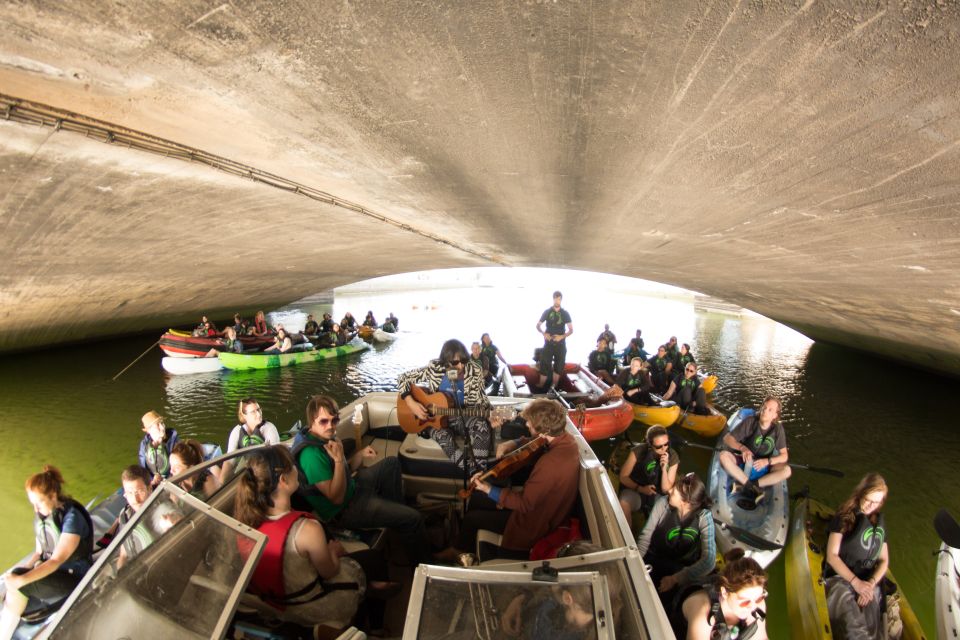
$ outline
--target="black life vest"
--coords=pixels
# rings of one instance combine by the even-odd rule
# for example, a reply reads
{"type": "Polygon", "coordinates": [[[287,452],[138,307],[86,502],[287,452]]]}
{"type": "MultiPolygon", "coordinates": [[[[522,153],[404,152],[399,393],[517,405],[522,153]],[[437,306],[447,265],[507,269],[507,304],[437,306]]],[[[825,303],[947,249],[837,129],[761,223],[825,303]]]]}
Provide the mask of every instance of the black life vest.
{"type": "MultiPolygon", "coordinates": [[[[878,514],[876,525],[871,522],[868,516],[858,512],[853,528],[842,537],[838,556],[859,579],[865,580],[871,577],[886,539],[885,519],[882,513],[878,514]]],[[[831,568],[827,573],[831,575],[835,575],[831,568]]]]}
{"type": "Polygon", "coordinates": [[[764,617],[763,612],[758,609],[752,612],[753,620],[748,624],[744,621],[740,621],[737,625],[731,626],[727,624],[723,615],[719,598],[719,593],[715,585],[706,585],[705,590],[710,600],[710,609],[707,620],[712,626],[710,638],[714,640],[748,640],[756,635],[759,627],[757,621],[758,617],[764,617]]]}
{"type": "Polygon", "coordinates": [[[678,510],[668,506],[666,515],[656,527],[652,535],[650,547],[647,553],[669,565],[676,565],[679,569],[693,564],[700,558],[700,533],[698,524],[700,511],[692,512],[681,520],[678,510]]]}
{"type": "Polygon", "coordinates": [[[659,456],[646,443],[642,443],[633,450],[636,458],[636,462],[629,476],[631,480],[641,486],[650,485],[654,485],[658,493],[663,493],[660,491],[662,472],[662,468],[659,462],[659,456]]]}
{"type": "Polygon", "coordinates": [[[252,433],[248,433],[244,425],[240,425],[241,431],[237,447],[239,449],[264,444],[265,438],[260,428],[266,423],[263,420],[254,430],[252,433]]]}
{"type": "Polygon", "coordinates": [[[92,563],[94,529],[92,520],[86,509],[79,503],[71,498],[65,498],[61,506],[52,511],[48,516],[42,517],[37,514],[34,521],[34,527],[37,546],[40,550],[41,561],[46,561],[51,557],[60,539],[62,532],[63,522],[67,513],[71,509],[76,510],[84,519],[88,527],[88,535],[82,538],[73,553],[65,560],[63,564],[84,560],[90,564],[92,563]]]}
{"type": "Polygon", "coordinates": [[[291,449],[291,454],[298,468],[298,482],[299,484],[298,493],[304,496],[319,496],[323,494],[313,485],[308,482],[299,461],[299,456],[302,451],[309,447],[319,448],[323,455],[329,457],[329,455],[324,447],[325,441],[308,436],[309,430],[307,427],[297,432],[294,438],[294,442],[291,449]]]}

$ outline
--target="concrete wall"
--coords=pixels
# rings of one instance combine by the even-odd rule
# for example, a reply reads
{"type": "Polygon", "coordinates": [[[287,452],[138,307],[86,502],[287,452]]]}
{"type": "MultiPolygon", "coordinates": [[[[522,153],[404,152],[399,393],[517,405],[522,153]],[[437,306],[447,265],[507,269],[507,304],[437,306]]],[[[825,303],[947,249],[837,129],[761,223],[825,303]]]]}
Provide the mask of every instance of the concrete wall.
{"type": "Polygon", "coordinates": [[[653,279],[718,296],[793,326],[814,338],[831,340],[955,373],[960,372],[960,251],[960,6],[951,0],[922,2],[432,2],[79,2],[7,4],[0,7],[0,91],[13,119],[0,122],[0,309],[0,349],[13,349],[184,321],[200,310],[233,309],[258,301],[265,307],[358,279],[410,270],[481,264],[572,267],[653,279]],[[184,149],[225,160],[231,172],[181,157],[184,149]],[[89,132],[109,131],[152,143],[128,148],[89,132]],[[52,126],[28,124],[40,112],[52,126]]]}

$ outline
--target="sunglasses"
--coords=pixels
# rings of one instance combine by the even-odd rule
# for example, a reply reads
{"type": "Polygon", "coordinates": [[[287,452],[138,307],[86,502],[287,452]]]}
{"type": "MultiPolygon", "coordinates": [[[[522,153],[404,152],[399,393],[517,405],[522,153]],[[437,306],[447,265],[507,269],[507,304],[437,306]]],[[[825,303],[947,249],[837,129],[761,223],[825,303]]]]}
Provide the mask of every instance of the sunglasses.
{"type": "Polygon", "coordinates": [[[748,599],[738,600],[738,604],[740,607],[757,606],[761,605],[765,600],[768,594],[765,590],[756,600],[752,600],[748,599]]]}
{"type": "Polygon", "coordinates": [[[447,364],[449,366],[457,366],[464,363],[463,362],[463,361],[459,359],[455,359],[455,360],[448,361],[447,364]]]}
{"type": "Polygon", "coordinates": [[[652,445],[655,450],[665,449],[669,447],[669,442],[665,443],[661,444],[663,445],[652,445]]]}
{"type": "Polygon", "coordinates": [[[317,423],[321,426],[326,426],[331,425],[336,426],[339,424],[340,420],[339,416],[335,416],[331,418],[318,418],[317,423]]]}

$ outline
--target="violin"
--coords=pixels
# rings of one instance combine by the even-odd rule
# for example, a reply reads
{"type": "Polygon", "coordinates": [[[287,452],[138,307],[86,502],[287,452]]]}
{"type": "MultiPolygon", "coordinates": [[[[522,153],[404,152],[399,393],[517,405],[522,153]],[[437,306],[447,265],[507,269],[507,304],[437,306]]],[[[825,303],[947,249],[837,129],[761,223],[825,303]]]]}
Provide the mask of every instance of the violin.
{"type": "Polygon", "coordinates": [[[545,449],[548,443],[547,439],[541,434],[524,445],[505,455],[491,468],[471,482],[469,487],[458,492],[459,498],[464,500],[470,497],[476,486],[476,482],[483,481],[492,478],[505,478],[535,461],[545,449]]]}

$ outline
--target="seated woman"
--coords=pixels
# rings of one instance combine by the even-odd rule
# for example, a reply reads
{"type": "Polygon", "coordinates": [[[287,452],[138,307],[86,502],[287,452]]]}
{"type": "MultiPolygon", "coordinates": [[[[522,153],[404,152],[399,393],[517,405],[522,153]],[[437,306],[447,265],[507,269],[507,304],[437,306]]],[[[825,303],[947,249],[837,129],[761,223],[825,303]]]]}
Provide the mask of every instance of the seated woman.
{"type": "Polygon", "coordinates": [[[272,422],[264,420],[262,410],[257,400],[251,396],[240,400],[237,414],[239,422],[231,431],[228,437],[227,448],[227,453],[244,448],[264,444],[278,444],[280,439],[277,429],[272,422]]]}
{"type": "Polygon", "coordinates": [[[233,326],[229,326],[224,329],[222,341],[224,346],[211,348],[206,355],[206,357],[215,357],[221,352],[242,353],[243,349],[242,343],[238,340],[236,331],[233,326]]]}
{"type": "Polygon", "coordinates": [[[683,373],[678,375],[671,381],[667,390],[663,396],[663,400],[673,400],[685,411],[691,411],[698,415],[710,415],[706,399],[706,394],[700,385],[695,362],[690,362],[682,369],[683,373]]]}
{"type": "Polygon", "coordinates": [[[627,346],[623,352],[622,362],[623,367],[628,367],[633,358],[637,357],[646,361],[648,355],[641,347],[636,338],[631,338],[627,346]]]}
{"type": "Polygon", "coordinates": [[[631,450],[619,473],[621,486],[619,501],[629,524],[633,512],[639,511],[648,517],[657,498],[669,494],[675,483],[679,460],[677,452],[670,446],[667,430],[663,426],[655,425],[648,428],[645,435],[645,441],[631,450]]]}
{"type": "Polygon", "coordinates": [[[881,639],[886,637],[883,622],[883,597],[880,584],[887,570],[889,559],[886,527],[881,510],[889,491],[882,476],[871,472],[860,481],[849,498],[840,506],[830,524],[826,552],[825,586],[830,622],[835,638],[881,639]]]}
{"type": "Polygon", "coordinates": [[[170,475],[170,467],[169,458],[173,448],[179,439],[176,430],[166,430],[164,418],[156,412],[151,410],[144,414],[141,419],[142,429],[145,434],[140,443],[138,456],[139,464],[148,470],[152,476],[151,487],[156,487],[162,480],[170,475]]]}
{"type": "Polygon", "coordinates": [[[597,343],[597,348],[589,354],[588,361],[588,369],[599,378],[609,385],[614,385],[616,381],[613,374],[616,368],[616,360],[612,354],[608,349],[608,344],[607,340],[601,337],[597,343]]]}
{"type": "Polygon", "coordinates": [[[367,327],[376,328],[378,327],[377,321],[375,319],[372,311],[368,311],[362,324],[367,327]]]}
{"type": "Polygon", "coordinates": [[[766,640],[765,617],[765,606],[767,577],[765,572],[755,560],[744,557],[743,549],[735,548],[724,555],[725,567],[715,581],[704,589],[696,591],[682,602],[681,616],[673,628],[677,638],[691,640],[766,640]]]}
{"type": "Polygon", "coordinates": [[[276,445],[252,453],[236,494],[234,515],[236,519],[268,536],[267,545],[251,579],[248,591],[260,597],[263,602],[262,612],[273,617],[311,627],[317,623],[340,628],[347,626],[354,617],[366,586],[366,579],[360,565],[344,556],[342,545],[334,541],[328,541],[323,528],[312,514],[292,510],[291,497],[299,487],[298,473],[287,447],[276,445]]]}
{"type": "MultiPolygon", "coordinates": [[[[462,553],[475,551],[477,531],[483,529],[503,534],[501,545],[489,551],[481,560],[491,557],[528,558],[530,550],[537,541],[566,522],[571,514],[578,494],[579,472],[579,455],[576,441],[565,431],[567,416],[566,409],[555,400],[536,399],[525,407],[523,414],[532,437],[546,441],[547,448],[537,459],[521,493],[495,487],[480,479],[482,474],[475,474],[471,482],[475,489],[462,524],[457,544],[435,555],[439,561],[454,562],[462,553]]],[[[521,440],[503,442],[498,446],[497,454],[500,458],[525,443],[521,440]]]]}
{"type": "Polygon", "coordinates": [[[620,372],[617,383],[623,391],[623,398],[635,404],[647,405],[651,404],[650,391],[653,385],[646,362],[639,357],[635,357],[630,360],[629,367],[620,372]]]}
{"type": "Polygon", "coordinates": [[[32,475],[25,483],[27,496],[36,514],[34,529],[36,537],[36,550],[28,559],[5,576],[6,595],[0,621],[0,638],[5,640],[12,638],[22,616],[54,607],[71,593],[92,564],[94,530],[90,516],[82,505],[63,493],[64,480],[59,470],[47,464],[42,472],[32,475]]]}
{"type": "Polygon", "coordinates": [[[252,324],[253,331],[253,335],[260,336],[266,335],[269,331],[269,328],[266,322],[264,312],[261,310],[256,312],[253,325],[252,324]]]}
{"type": "Polygon", "coordinates": [[[667,495],[657,499],[637,542],[638,550],[647,565],[651,567],[650,576],[658,590],[662,601],[668,608],[678,588],[701,581],[714,570],[716,562],[716,551],[714,522],[710,509],[711,503],[705,486],[696,474],[688,473],[677,482],[667,495]]]}
{"type": "Polygon", "coordinates": [[[677,370],[684,370],[687,364],[692,363],[696,366],[696,361],[691,351],[689,343],[684,343],[680,346],[676,361],[676,366],[677,370]]]}
{"type": "MultiPolygon", "coordinates": [[[[204,461],[203,445],[196,440],[191,439],[178,442],[174,447],[170,457],[171,475],[177,476],[198,465],[204,461]]],[[[210,467],[180,482],[179,486],[187,492],[201,500],[205,501],[221,487],[216,467],[210,467]]]]}
{"type": "Polygon", "coordinates": [[[265,349],[264,348],[264,353],[285,353],[291,351],[293,347],[292,340],[287,334],[285,329],[279,328],[277,332],[273,345],[265,349]]]}

